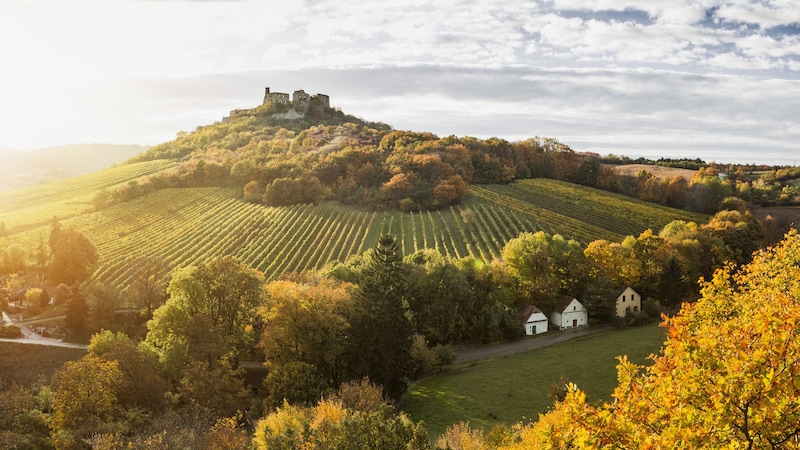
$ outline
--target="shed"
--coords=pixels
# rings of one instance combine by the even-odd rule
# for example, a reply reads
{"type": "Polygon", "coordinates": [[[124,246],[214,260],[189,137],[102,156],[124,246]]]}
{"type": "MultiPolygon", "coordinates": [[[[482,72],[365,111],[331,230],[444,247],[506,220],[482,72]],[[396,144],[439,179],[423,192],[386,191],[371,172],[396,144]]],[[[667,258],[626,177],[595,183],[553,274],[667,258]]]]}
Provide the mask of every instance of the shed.
{"type": "Polygon", "coordinates": [[[540,334],[548,331],[549,320],[548,319],[543,312],[533,305],[526,305],[521,311],[522,320],[526,335],[531,335],[540,334]]]}
{"type": "Polygon", "coordinates": [[[564,295],[558,301],[550,317],[551,321],[562,330],[569,328],[573,328],[581,326],[586,326],[588,323],[588,310],[574,297],[564,295]]]}

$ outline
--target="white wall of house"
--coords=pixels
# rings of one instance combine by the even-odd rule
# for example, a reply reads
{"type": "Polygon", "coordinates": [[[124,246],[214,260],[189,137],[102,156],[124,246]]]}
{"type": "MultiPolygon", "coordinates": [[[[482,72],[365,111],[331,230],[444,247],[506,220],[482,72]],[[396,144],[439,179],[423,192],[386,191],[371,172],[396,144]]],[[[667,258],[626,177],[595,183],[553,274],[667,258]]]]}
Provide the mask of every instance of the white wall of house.
{"type": "Polygon", "coordinates": [[[577,299],[573,299],[562,312],[557,311],[552,314],[552,320],[560,329],[564,329],[588,325],[588,311],[577,299]]]}
{"type": "Polygon", "coordinates": [[[634,290],[630,287],[628,287],[616,298],[616,315],[619,317],[625,317],[628,312],[636,312],[641,311],[641,296],[634,290]]]}
{"type": "Polygon", "coordinates": [[[537,312],[532,314],[528,319],[525,324],[525,329],[526,335],[540,334],[548,331],[548,320],[546,316],[541,312],[537,312]]]}

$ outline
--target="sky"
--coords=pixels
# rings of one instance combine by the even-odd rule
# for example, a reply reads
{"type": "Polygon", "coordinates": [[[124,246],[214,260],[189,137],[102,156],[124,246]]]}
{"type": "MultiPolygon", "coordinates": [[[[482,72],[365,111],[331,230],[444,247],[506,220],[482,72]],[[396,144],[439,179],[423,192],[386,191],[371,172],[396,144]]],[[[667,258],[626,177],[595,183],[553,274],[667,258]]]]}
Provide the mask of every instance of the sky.
{"type": "Polygon", "coordinates": [[[387,123],[396,129],[432,132],[440,136],[500,137],[512,141],[538,136],[554,137],[576,150],[635,157],[686,157],[721,162],[795,165],[800,155],[800,3],[795,0],[507,0],[487,1],[265,0],[2,0],[0,7],[0,148],[24,150],[75,143],[111,143],[152,145],[172,139],[178,133],[218,121],[232,109],[251,108],[262,103],[265,88],[290,93],[297,89],[330,95],[331,105],[365,120],[387,123]]]}

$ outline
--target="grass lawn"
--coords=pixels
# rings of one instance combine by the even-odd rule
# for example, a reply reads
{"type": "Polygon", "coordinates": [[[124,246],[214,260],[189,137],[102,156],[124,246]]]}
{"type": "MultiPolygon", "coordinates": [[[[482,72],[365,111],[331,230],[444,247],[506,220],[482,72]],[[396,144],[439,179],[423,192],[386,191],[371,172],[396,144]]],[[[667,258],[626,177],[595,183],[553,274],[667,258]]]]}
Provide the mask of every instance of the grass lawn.
{"type": "Polygon", "coordinates": [[[419,380],[410,389],[399,405],[414,421],[424,420],[431,440],[437,438],[449,425],[467,420],[473,428],[482,428],[487,431],[497,423],[511,424],[538,418],[538,414],[546,412],[553,402],[547,396],[548,387],[562,376],[567,377],[585,391],[590,402],[610,401],[610,395],[617,384],[616,372],[617,356],[625,354],[632,361],[639,364],[648,364],[647,355],[659,352],[667,332],[654,323],[646,326],[603,332],[547,347],[485,361],[457,366],[446,372],[419,380]]]}

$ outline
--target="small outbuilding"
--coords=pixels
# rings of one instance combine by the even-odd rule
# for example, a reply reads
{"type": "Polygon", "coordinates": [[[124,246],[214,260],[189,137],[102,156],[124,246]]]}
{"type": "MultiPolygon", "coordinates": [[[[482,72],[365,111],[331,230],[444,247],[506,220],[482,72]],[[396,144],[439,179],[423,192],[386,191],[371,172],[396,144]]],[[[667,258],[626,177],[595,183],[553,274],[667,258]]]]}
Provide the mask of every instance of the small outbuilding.
{"type": "Polygon", "coordinates": [[[540,334],[548,331],[549,321],[543,312],[533,305],[526,305],[521,311],[522,320],[526,335],[531,335],[540,334]]]}
{"type": "Polygon", "coordinates": [[[637,312],[641,310],[641,296],[629,286],[625,287],[620,289],[616,298],[615,308],[616,316],[619,317],[624,317],[631,312],[637,312]]]}
{"type": "Polygon", "coordinates": [[[561,330],[588,325],[588,310],[574,297],[564,295],[560,298],[551,314],[551,322],[561,330]]]}

